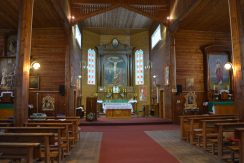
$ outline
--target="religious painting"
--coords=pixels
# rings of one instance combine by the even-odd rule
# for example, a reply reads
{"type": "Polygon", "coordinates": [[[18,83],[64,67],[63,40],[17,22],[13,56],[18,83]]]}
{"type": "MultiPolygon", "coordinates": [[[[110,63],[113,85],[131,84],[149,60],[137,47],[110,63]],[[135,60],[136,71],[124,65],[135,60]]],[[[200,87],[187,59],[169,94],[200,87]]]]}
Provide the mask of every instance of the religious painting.
{"type": "Polygon", "coordinates": [[[231,61],[231,48],[230,46],[222,45],[217,45],[213,44],[215,45],[209,45],[202,47],[202,50],[204,54],[204,63],[205,61],[204,68],[205,90],[207,91],[216,90],[216,91],[223,90],[230,90],[232,87],[232,72],[231,70],[227,70],[223,67],[226,63],[231,61]]]}
{"type": "Polygon", "coordinates": [[[189,90],[187,91],[192,90],[194,89],[194,78],[192,77],[187,77],[186,80],[186,90],[189,90]]]}
{"type": "Polygon", "coordinates": [[[185,104],[185,108],[183,109],[197,109],[197,104],[196,100],[197,96],[196,96],[195,92],[188,92],[185,96],[185,101],[186,99],[185,104]]]}
{"type": "Polygon", "coordinates": [[[169,66],[165,66],[165,72],[164,70],[165,75],[164,76],[165,82],[164,83],[165,85],[169,85],[169,77],[170,73],[169,75],[170,71],[169,73],[170,69],[169,71],[169,66]]]}
{"type": "Polygon", "coordinates": [[[147,99],[147,91],[145,86],[141,86],[140,88],[139,86],[139,101],[146,101],[147,99]]]}
{"type": "Polygon", "coordinates": [[[55,109],[54,105],[55,107],[55,101],[54,97],[52,97],[48,95],[48,96],[43,97],[42,102],[42,110],[45,111],[54,111],[55,109]]]}
{"type": "Polygon", "coordinates": [[[230,87],[230,72],[224,68],[225,63],[229,61],[228,55],[225,53],[214,53],[210,55],[208,55],[208,85],[209,89],[214,90],[218,90],[229,89],[230,87]]]}
{"type": "Polygon", "coordinates": [[[30,76],[29,81],[29,89],[39,89],[39,76],[30,76]]]}
{"type": "Polygon", "coordinates": [[[0,77],[0,89],[2,90],[6,90],[13,89],[15,86],[15,79],[16,75],[15,70],[16,66],[15,62],[15,58],[5,58],[0,60],[0,72],[1,70],[0,77]]]}
{"type": "Polygon", "coordinates": [[[122,55],[110,55],[105,58],[103,64],[103,84],[106,85],[127,85],[127,70],[126,57],[122,55]]]}
{"type": "Polygon", "coordinates": [[[5,43],[6,52],[5,50],[6,56],[16,56],[17,48],[17,35],[16,33],[12,34],[13,33],[9,34],[6,38],[5,43]]]}

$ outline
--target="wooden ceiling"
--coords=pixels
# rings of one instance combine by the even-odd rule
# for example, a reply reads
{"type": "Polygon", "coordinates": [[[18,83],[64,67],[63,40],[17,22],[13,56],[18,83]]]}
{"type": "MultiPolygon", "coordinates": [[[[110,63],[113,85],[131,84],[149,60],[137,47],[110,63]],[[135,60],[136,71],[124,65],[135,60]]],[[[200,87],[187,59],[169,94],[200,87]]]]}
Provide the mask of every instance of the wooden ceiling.
{"type": "Polygon", "coordinates": [[[138,30],[149,29],[151,26],[153,21],[149,18],[131,11],[127,9],[120,7],[110,11],[88,18],[83,21],[82,22],[82,27],[85,28],[89,28],[99,33],[104,33],[110,32],[111,29],[120,30],[121,30],[122,33],[126,32],[130,32],[130,30],[138,30]]]}
{"type": "MultiPolygon", "coordinates": [[[[60,17],[55,10],[53,0],[35,0],[34,5],[33,23],[33,27],[41,27],[39,28],[46,27],[53,27],[62,26],[63,21],[62,21],[60,17]]],[[[19,0],[0,0],[0,28],[14,29],[16,30],[18,26],[18,22],[19,10],[20,6],[19,5],[19,0]]],[[[60,1],[58,1],[58,2],[62,2],[60,1]]],[[[57,0],[55,3],[56,4],[57,0]]]]}
{"type": "Polygon", "coordinates": [[[228,4],[227,0],[201,0],[201,1],[180,23],[180,29],[197,30],[204,31],[229,32],[230,30],[229,17],[228,8],[228,4]]]}
{"type": "Polygon", "coordinates": [[[147,29],[151,27],[153,21],[162,23],[166,22],[166,19],[169,14],[170,4],[170,0],[71,0],[71,8],[72,14],[75,18],[72,23],[78,23],[82,22],[83,26],[86,28],[91,28],[94,30],[96,27],[98,31],[101,31],[101,28],[120,29],[128,30],[129,29],[137,29],[139,30],[147,28],[147,29]]]}

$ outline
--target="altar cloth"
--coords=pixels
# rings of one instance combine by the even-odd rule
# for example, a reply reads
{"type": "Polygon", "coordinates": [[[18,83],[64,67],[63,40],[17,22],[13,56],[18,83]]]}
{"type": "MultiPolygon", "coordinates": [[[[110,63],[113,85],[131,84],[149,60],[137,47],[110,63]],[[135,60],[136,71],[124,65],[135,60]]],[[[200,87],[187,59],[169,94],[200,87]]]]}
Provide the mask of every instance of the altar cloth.
{"type": "Polygon", "coordinates": [[[106,110],[111,109],[130,109],[132,113],[133,111],[133,109],[132,104],[128,103],[103,103],[103,110],[105,114],[106,112],[106,110]]]}

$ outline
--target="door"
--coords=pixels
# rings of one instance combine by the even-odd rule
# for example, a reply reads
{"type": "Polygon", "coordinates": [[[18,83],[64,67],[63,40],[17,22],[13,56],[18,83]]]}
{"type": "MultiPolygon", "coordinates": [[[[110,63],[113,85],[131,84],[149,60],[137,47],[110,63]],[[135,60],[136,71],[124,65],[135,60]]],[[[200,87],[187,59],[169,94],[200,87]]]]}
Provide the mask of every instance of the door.
{"type": "Polygon", "coordinates": [[[159,102],[159,113],[160,115],[159,114],[160,118],[165,118],[165,114],[164,99],[164,90],[160,90],[159,97],[160,95],[159,102]]]}

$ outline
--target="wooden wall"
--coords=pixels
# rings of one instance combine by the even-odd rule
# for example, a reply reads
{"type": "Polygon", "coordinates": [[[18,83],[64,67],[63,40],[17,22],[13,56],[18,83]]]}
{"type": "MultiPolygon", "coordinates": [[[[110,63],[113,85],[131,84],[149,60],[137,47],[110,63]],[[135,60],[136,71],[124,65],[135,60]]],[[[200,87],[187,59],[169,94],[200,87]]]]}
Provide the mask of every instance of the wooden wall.
{"type": "Polygon", "coordinates": [[[63,28],[44,28],[40,29],[34,28],[32,38],[32,48],[31,61],[37,60],[41,64],[41,68],[36,71],[31,71],[30,75],[39,76],[40,79],[39,90],[30,90],[29,99],[29,103],[34,105],[35,112],[37,108],[37,98],[38,100],[38,111],[41,112],[41,101],[43,96],[49,95],[55,98],[55,113],[61,113],[66,114],[66,109],[64,97],[60,95],[59,90],[59,85],[64,85],[65,79],[65,59],[66,47],[67,41],[65,32],[63,28]]]}
{"type": "Polygon", "coordinates": [[[179,30],[175,34],[175,39],[176,61],[176,83],[182,86],[183,94],[178,97],[174,93],[173,101],[172,105],[173,105],[174,112],[173,119],[178,120],[177,116],[181,109],[183,111],[183,105],[185,101],[184,96],[187,92],[186,87],[186,78],[194,78],[194,90],[197,94],[197,101],[198,105],[201,109],[201,113],[203,109],[202,103],[205,99],[204,80],[204,65],[203,54],[200,48],[207,45],[212,44],[221,44],[230,46],[231,41],[230,38],[230,34],[226,33],[206,31],[179,30]],[[180,103],[176,103],[176,100],[179,100],[180,103]]]}

